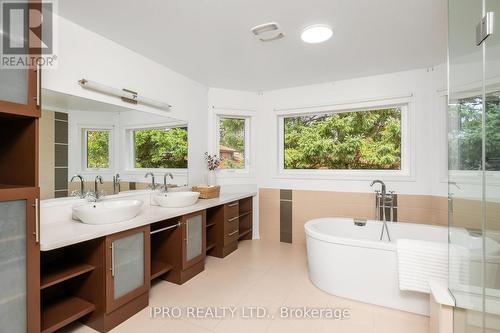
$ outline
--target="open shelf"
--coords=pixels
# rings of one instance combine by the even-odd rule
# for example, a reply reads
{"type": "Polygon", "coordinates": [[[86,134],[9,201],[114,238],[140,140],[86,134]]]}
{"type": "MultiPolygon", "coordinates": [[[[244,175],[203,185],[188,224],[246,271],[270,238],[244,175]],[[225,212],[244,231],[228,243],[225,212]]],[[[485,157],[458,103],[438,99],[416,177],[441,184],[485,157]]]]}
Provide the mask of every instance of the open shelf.
{"type": "Polygon", "coordinates": [[[246,216],[252,213],[251,209],[250,211],[247,211],[240,213],[239,218],[245,217],[246,216]]]}
{"type": "Polygon", "coordinates": [[[206,252],[207,252],[212,249],[216,246],[216,242],[215,241],[209,244],[207,244],[206,248],[206,252]]]}
{"type": "Polygon", "coordinates": [[[24,185],[6,184],[0,184],[0,190],[18,189],[19,188],[29,188],[33,186],[30,186],[24,185]]]}
{"type": "Polygon", "coordinates": [[[157,260],[152,260],[151,263],[151,280],[152,280],[164,274],[165,274],[173,269],[173,265],[157,260]]]}
{"type": "Polygon", "coordinates": [[[96,309],[95,305],[77,297],[67,297],[58,300],[46,306],[42,307],[41,322],[41,333],[51,333],[84,316],[94,311],[96,309]]]}
{"type": "Polygon", "coordinates": [[[35,118],[27,117],[8,117],[3,112],[0,121],[0,142],[3,142],[0,146],[0,182],[2,186],[12,188],[33,187],[37,187],[38,151],[38,126],[35,118]]]}
{"type": "Polygon", "coordinates": [[[249,230],[240,231],[239,235],[239,239],[243,238],[244,237],[252,232],[252,229],[247,229],[249,230]]]}
{"type": "Polygon", "coordinates": [[[42,270],[41,279],[41,290],[46,288],[65,281],[80,275],[93,271],[95,267],[91,265],[83,263],[75,263],[69,262],[67,263],[61,263],[60,265],[53,263],[50,268],[42,270]]]}

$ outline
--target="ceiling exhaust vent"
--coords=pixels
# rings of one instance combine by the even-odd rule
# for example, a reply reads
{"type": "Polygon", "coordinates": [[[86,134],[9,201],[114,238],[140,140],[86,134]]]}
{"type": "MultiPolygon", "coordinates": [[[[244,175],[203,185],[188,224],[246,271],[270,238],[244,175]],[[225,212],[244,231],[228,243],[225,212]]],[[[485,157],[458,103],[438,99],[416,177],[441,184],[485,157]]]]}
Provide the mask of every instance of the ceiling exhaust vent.
{"type": "Polygon", "coordinates": [[[259,25],[256,26],[251,29],[251,31],[254,37],[263,42],[267,42],[277,40],[283,38],[284,36],[278,24],[274,22],[270,22],[272,23],[267,23],[259,25]]]}

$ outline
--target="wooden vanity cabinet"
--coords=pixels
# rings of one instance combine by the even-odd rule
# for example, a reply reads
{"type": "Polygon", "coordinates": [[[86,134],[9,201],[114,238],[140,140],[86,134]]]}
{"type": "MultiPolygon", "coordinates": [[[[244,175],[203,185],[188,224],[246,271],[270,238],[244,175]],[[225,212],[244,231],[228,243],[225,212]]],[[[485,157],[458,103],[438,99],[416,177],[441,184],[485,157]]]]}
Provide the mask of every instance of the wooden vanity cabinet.
{"type": "Polygon", "coordinates": [[[105,241],[106,253],[106,313],[110,313],[127,303],[140,296],[148,293],[150,285],[150,232],[149,226],[129,230],[108,236],[105,241]]]}
{"type": "Polygon", "coordinates": [[[223,258],[235,251],[238,247],[239,240],[247,240],[252,239],[253,204],[253,197],[248,197],[239,200],[227,203],[223,205],[210,208],[207,211],[207,241],[210,245],[207,249],[207,255],[223,258]]]}
{"type": "MultiPolygon", "coordinates": [[[[176,284],[182,284],[190,279],[204,270],[204,266],[206,255],[206,210],[191,213],[177,218],[156,223],[152,225],[152,243],[151,264],[159,267],[163,266],[165,269],[159,273],[152,275],[176,284]]],[[[157,272],[154,268],[151,272],[157,272]]]]}

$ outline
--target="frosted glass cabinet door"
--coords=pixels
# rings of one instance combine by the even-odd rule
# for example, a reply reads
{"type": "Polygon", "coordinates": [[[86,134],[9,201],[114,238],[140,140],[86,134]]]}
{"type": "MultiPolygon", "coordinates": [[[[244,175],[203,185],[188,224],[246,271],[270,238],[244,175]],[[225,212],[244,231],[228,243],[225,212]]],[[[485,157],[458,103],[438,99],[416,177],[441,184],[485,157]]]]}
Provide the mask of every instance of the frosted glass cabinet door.
{"type": "Polygon", "coordinates": [[[114,300],[118,299],[124,295],[140,287],[144,284],[144,234],[142,232],[116,240],[112,244],[114,252],[114,300]]]}
{"type": "Polygon", "coordinates": [[[183,232],[185,241],[184,244],[184,256],[183,261],[185,269],[202,260],[205,256],[205,212],[203,211],[184,216],[183,232]]]}
{"type": "Polygon", "coordinates": [[[27,200],[17,200],[0,202],[0,281],[2,281],[2,285],[0,289],[0,327],[2,332],[17,333],[25,333],[27,330],[27,318],[26,265],[26,216],[27,200]]]}
{"type": "MultiPolygon", "coordinates": [[[[40,116],[40,89],[41,69],[35,65],[30,67],[12,65],[0,67],[0,111],[31,116],[40,116]]],[[[26,56],[19,54],[14,54],[19,47],[24,53],[23,44],[26,38],[30,38],[30,47],[40,43],[33,34],[28,34],[28,26],[31,15],[39,15],[39,11],[33,10],[41,4],[31,3],[29,9],[27,3],[20,2],[16,3],[4,3],[7,1],[0,0],[0,5],[6,4],[6,7],[1,7],[7,12],[6,16],[9,20],[8,25],[10,29],[4,37],[3,43],[8,45],[12,49],[11,53],[6,54],[6,58],[15,60],[30,58],[35,59],[39,59],[39,54],[32,54],[26,56]]],[[[29,51],[33,53],[33,48],[29,51]]],[[[36,64],[36,60],[32,61],[36,64]]]]}
{"type": "MultiPolygon", "coordinates": [[[[132,230],[108,237],[108,241],[110,250],[110,258],[108,274],[109,278],[107,311],[111,311],[122,304],[144,293],[149,287],[149,275],[146,274],[146,256],[149,257],[149,253],[146,249],[150,247],[146,243],[150,232],[143,227],[139,230],[132,230]]],[[[149,264],[147,269],[149,270],[149,264]]]]}
{"type": "Polygon", "coordinates": [[[187,231],[187,247],[186,260],[189,261],[198,256],[202,254],[202,229],[203,225],[202,220],[202,215],[198,215],[187,219],[186,225],[187,231]]]}

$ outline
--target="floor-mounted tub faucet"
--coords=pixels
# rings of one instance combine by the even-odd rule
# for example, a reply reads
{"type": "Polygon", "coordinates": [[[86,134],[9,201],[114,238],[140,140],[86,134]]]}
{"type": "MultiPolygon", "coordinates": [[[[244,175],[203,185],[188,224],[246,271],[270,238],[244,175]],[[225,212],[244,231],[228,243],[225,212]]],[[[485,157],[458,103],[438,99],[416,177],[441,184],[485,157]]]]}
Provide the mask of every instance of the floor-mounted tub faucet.
{"type": "Polygon", "coordinates": [[[381,184],[381,191],[375,191],[376,195],[376,212],[377,220],[381,220],[383,223],[382,232],[381,230],[380,240],[384,239],[383,238],[384,232],[387,232],[388,240],[391,241],[391,239],[388,228],[387,223],[388,221],[393,222],[396,220],[396,216],[395,212],[397,207],[395,207],[396,197],[395,192],[391,191],[387,194],[386,186],[384,182],[380,180],[375,180],[370,183],[371,188],[376,184],[381,184]],[[389,218],[387,215],[388,212],[389,218]]]}
{"type": "Polygon", "coordinates": [[[386,191],[386,186],[384,182],[380,180],[373,180],[370,184],[371,188],[372,187],[376,184],[381,184],[381,191],[382,195],[384,195],[385,197],[386,191]]]}

